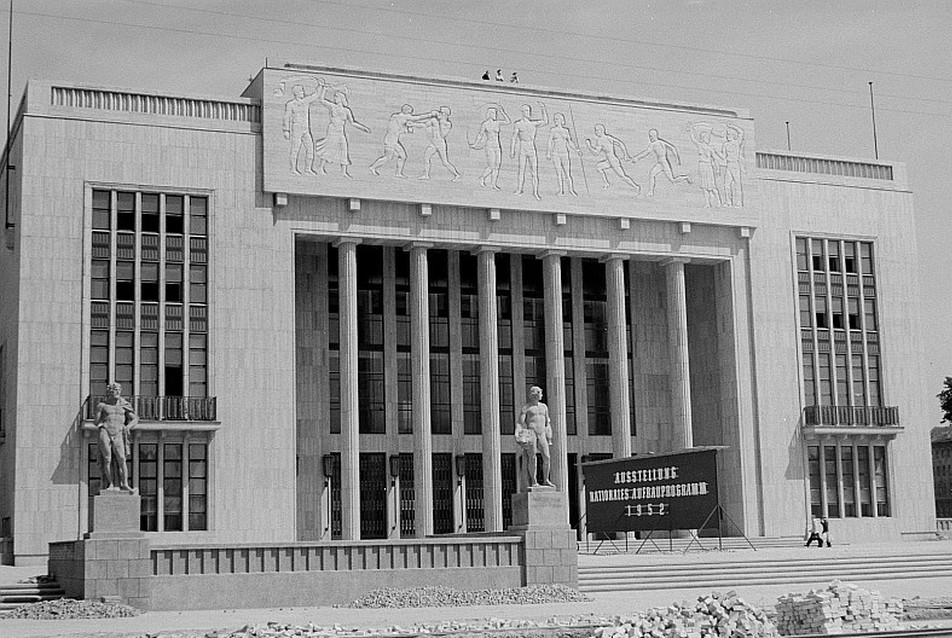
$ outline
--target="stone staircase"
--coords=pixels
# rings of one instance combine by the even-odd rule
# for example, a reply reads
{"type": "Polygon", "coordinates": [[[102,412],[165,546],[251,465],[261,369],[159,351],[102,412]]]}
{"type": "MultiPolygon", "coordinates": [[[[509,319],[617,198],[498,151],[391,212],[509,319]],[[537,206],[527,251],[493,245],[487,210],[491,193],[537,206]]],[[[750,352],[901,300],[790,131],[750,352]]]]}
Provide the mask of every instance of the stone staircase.
{"type": "Polygon", "coordinates": [[[697,553],[688,557],[649,555],[619,557],[617,561],[601,564],[592,557],[579,556],[579,588],[584,592],[637,591],[654,591],[664,589],[726,589],[747,586],[799,584],[823,586],[836,579],[847,581],[869,581],[949,577],[952,572],[952,552],[946,551],[912,553],[900,551],[891,553],[867,554],[833,553],[827,549],[821,551],[803,548],[801,542],[799,552],[765,552],[761,555],[752,551],[714,558],[697,553]]]}
{"type": "Polygon", "coordinates": [[[719,540],[715,537],[702,537],[697,540],[682,538],[669,538],[657,536],[646,542],[632,537],[626,542],[624,538],[610,541],[591,540],[578,542],[579,553],[605,555],[624,553],[633,553],[638,549],[640,554],[649,554],[693,551],[723,550],[728,551],[777,548],[796,548],[804,546],[804,539],[799,536],[777,537],[756,537],[748,539],[741,537],[725,537],[719,540]]]}
{"type": "Polygon", "coordinates": [[[34,582],[0,585],[0,614],[10,611],[21,605],[26,604],[65,598],[65,592],[55,581],[45,578],[34,582]]]}

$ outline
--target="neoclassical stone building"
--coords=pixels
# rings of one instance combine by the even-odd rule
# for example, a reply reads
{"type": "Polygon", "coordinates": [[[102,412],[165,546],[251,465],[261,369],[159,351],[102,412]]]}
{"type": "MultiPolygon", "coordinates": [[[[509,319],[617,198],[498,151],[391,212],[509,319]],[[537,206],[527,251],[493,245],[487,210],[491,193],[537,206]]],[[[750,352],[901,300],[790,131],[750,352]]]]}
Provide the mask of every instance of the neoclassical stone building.
{"type": "Polygon", "coordinates": [[[756,149],[755,121],[746,111],[504,85],[277,63],[262,70],[240,99],[223,99],[31,81],[17,115],[4,178],[9,177],[0,256],[0,516],[4,561],[42,561],[50,541],[78,538],[88,529],[90,496],[99,488],[92,412],[108,381],[119,381],[137,408],[141,423],[132,433],[129,469],[142,500],[141,528],[165,544],[311,541],[503,530],[510,520],[509,495],[517,488],[515,425],[530,385],[543,387],[554,430],[553,477],[569,495],[569,521],[584,532],[582,461],[720,445],[719,498],[732,519],[747,536],[796,536],[810,513],[829,516],[839,538],[896,540],[934,531],[928,426],[919,365],[921,350],[912,198],[902,164],[756,149]]]}

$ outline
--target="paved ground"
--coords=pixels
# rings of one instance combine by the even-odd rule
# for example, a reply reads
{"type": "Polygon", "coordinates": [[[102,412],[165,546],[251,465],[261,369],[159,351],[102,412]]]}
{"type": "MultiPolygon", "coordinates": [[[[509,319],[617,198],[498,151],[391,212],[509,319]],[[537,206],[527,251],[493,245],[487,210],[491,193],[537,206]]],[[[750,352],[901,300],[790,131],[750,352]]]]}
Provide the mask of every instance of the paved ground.
{"type": "MultiPolygon", "coordinates": [[[[340,625],[347,627],[390,627],[442,621],[487,618],[521,618],[541,620],[557,616],[561,617],[590,615],[605,616],[639,611],[681,600],[692,600],[709,589],[626,593],[599,593],[591,595],[593,602],[518,606],[365,610],[329,608],[299,608],[150,612],[134,618],[95,620],[44,621],[0,620],[0,638],[27,638],[62,636],[103,636],[181,630],[237,629],[245,625],[273,621],[303,625],[310,623],[321,626],[340,625]]],[[[952,589],[952,575],[938,578],[885,581],[851,581],[865,588],[878,591],[887,596],[908,598],[948,596],[952,589]]],[[[674,562],[763,560],[820,555],[817,549],[784,548],[753,551],[698,552],[681,555],[665,555],[665,559],[674,562]]],[[[909,543],[898,545],[857,545],[824,549],[829,557],[909,553],[952,552],[952,541],[909,543]]],[[[774,586],[738,587],[736,591],[750,603],[763,607],[771,607],[780,594],[810,589],[808,585],[778,585],[774,586]]],[[[658,555],[628,555],[580,555],[580,564],[615,564],[659,559],[658,555]]],[[[17,581],[42,572],[42,568],[0,566],[0,585],[17,581]]]]}

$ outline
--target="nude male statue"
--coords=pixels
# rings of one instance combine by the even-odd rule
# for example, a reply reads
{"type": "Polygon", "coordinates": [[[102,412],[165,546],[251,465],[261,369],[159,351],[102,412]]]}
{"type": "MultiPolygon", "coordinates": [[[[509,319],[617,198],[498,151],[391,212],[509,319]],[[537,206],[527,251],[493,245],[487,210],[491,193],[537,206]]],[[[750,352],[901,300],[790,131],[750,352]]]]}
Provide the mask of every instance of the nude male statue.
{"type": "Polygon", "coordinates": [[[545,105],[540,103],[542,117],[538,119],[532,119],[532,109],[530,105],[524,105],[521,112],[523,117],[513,123],[513,133],[510,146],[510,156],[518,160],[518,187],[515,193],[521,195],[524,191],[527,171],[532,173],[533,194],[536,199],[541,199],[539,192],[538,155],[536,144],[536,139],[538,128],[549,124],[549,120],[545,105]]]}
{"type": "Polygon", "coordinates": [[[314,142],[310,129],[310,117],[309,112],[311,103],[317,101],[322,96],[316,91],[310,95],[306,95],[304,86],[297,84],[292,87],[293,99],[286,103],[283,124],[283,134],[285,139],[292,142],[290,152],[290,169],[292,173],[300,175],[301,171],[297,168],[299,157],[302,150],[305,154],[305,167],[308,172],[314,173],[313,165],[314,157],[314,142]]]}
{"type": "Polygon", "coordinates": [[[98,413],[94,422],[99,430],[99,462],[101,477],[101,491],[109,489],[118,489],[131,492],[126,470],[126,458],[130,451],[129,430],[138,424],[138,418],[132,405],[121,397],[121,384],[112,383],[107,386],[107,398],[98,404],[97,409],[98,413]]]}
{"type": "Polygon", "coordinates": [[[521,449],[527,474],[526,487],[536,487],[540,485],[537,479],[537,452],[542,454],[543,485],[549,487],[556,487],[550,480],[550,472],[551,466],[549,449],[552,444],[553,434],[547,406],[540,401],[544,393],[539,386],[532,386],[529,391],[528,401],[523,408],[516,424],[514,436],[521,449]]]}

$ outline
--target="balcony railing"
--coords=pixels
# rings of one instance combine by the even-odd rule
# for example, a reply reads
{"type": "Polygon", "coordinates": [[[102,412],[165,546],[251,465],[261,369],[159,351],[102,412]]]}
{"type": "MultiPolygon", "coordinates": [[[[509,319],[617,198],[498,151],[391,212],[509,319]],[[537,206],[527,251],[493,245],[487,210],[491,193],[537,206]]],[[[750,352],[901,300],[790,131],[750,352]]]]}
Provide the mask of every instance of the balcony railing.
{"type": "Polygon", "coordinates": [[[804,426],[811,427],[901,427],[898,407],[893,406],[885,407],[863,406],[809,406],[803,409],[804,426]]]}
{"type": "MultiPolygon", "coordinates": [[[[126,398],[134,407],[140,421],[193,421],[212,422],[217,421],[217,397],[161,396],[133,396],[126,398]]],[[[92,420],[96,418],[96,408],[99,403],[105,400],[106,396],[89,396],[83,409],[86,420],[92,420]]]]}

